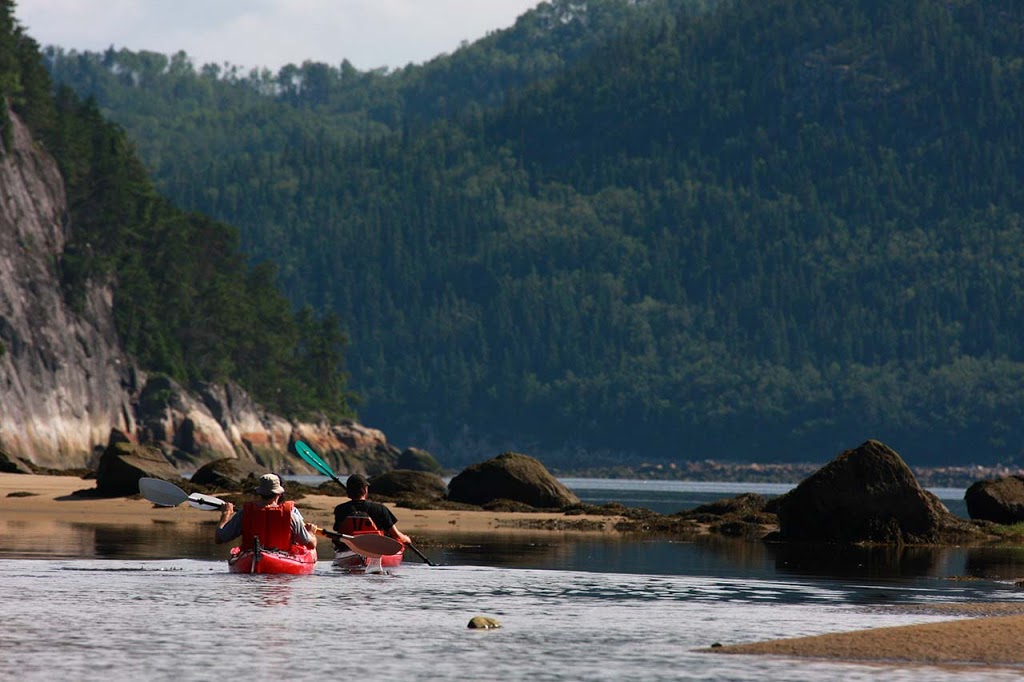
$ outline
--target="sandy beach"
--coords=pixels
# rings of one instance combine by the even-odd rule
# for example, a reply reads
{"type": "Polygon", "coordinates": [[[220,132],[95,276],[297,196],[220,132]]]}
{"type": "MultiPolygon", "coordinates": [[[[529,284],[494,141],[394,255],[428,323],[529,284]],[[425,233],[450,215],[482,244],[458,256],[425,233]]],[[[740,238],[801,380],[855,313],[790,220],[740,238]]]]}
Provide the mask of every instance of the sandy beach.
{"type": "MultiPolygon", "coordinates": [[[[69,476],[53,476],[0,473],[0,518],[11,521],[52,521],[75,518],[97,523],[149,525],[153,522],[191,524],[210,523],[216,516],[198,511],[186,505],[170,508],[157,507],[142,498],[98,498],[74,493],[95,488],[95,481],[69,476]]],[[[403,531],[413,536],[420,532],[452,531],[461,533],[500,532],[536,532],[543,527],[547,533],[612,534],[619,517],[578,515],[569,517],[559,513],[543,512],[538,513],[434,510],[415,510],[393,507],[403,531]]],[[[333,522],[333,507],[347,499],[323,495],[307,495],[296,503],[305,519],[320,526],[329,528],[333,522]]]]}
{"type": "MultiPolygon", "coordinates": [[[[1024,666],[1024,603],[995,604],[940,604],[917,607],[922,611],[950,616],[950,621],[751,643],[727,643],[706,650],[718,654],[752,654],[868,662],[907,662],[915,664],[970,666],[985,665],[1024,666]]],[[[155,524],[210,524],[212,515],[189,507],[159,508],[140,498],[97,498],[74,494],[94,487],[93,481],[71,476],[0,474],[0,519],[8,526],[35,526],[34,534],[72,518],[92,523],[147,528],[155,524]]],[[[419,510],[396,508],[401,528],[415,538],[418,533],[494,533],[615,534],[616,517],[568,517],[555,513],[419,510]],[[586,530],[580,530],[577,522],[587,520],[586,530]]],[[[330,527],[333,508],[342,498],[310,494],[298,502],[305,518],[318,525],[330,527]]]]}

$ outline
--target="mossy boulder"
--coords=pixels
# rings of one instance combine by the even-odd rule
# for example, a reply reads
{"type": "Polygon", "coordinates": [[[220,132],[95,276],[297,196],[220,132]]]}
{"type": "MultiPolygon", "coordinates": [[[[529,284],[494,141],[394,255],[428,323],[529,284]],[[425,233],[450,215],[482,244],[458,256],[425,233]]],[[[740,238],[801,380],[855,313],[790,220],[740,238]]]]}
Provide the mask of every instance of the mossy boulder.
{"type": "Polygon", "coordinates": [[[447,486],[444,480],[438,474],[424,471],[394,470],[372,478],[369,482],[372,495],[381,495],[389,497],[399,497],[410,496],[418,498],[435,499],[440,499],[444,497],[447,491],[447,486]]]}
{"type": "Polygon", "coordinates": [[[451,480],[448,487],[448,499],[455,502],[482,505],[501,499],[524,503],[535,508],[559,508],[580,503],[579,498],[555,477],[535,458],[519,453],[505,453],[492,459],[468,467],[451,480]]]}
{"type": "Polygon", "coordinates": [[[772,506],[778,515],[779,539],[847,543],[870,542],[886,544],[926,544],[946,541],[953,534],[977,534],[976,529],[951,514],[936,496],[921,487],[910,469],[895,451],[878,441],[870,440],[858,447],[847,451],[800,483],[795,489],[778,498],[772,506]]]}

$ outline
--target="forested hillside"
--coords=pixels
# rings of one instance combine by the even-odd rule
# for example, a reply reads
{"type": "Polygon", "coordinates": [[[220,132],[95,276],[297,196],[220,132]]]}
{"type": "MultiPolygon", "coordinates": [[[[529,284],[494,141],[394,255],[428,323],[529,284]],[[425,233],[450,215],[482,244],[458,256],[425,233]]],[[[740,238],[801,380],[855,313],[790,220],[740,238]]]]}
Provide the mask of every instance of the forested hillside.
{"type": "Polygon", "coordinates": [[[883,440],[917,463],[1016,461],[1024,443],[1024,251],[1022,130],[1019,113],[1024,107],[1024,8],[1010,1],[731,0],[712,4],[606,2],[544,4],[510,29],[428,65],[383,74],[311,64],[278,75],[226,76],[214,67],[193,68],[185,56],[49,54],[53,73],[96,101],[145,145],[145,158],[168,196],[240,227],[246,251],[278,262],[291,300],[336,312],[350,336],[353,383],[368,399],[361,415],[399,440],[428,445],[449,463],[480,456],[473,444],[515,447],[563,466],[594,464],[603,457],[823,460],[870,437],[883,440]]]}
{"type": "MultiPolygon", "coordinates": [[[[93,100],[82,100],[66,86],[55,91],[36,42],[16,23],[11,0],[0,0],[0,100],[5,100],[57,162],[65,182],[69,214],[67,218],[68,241],[57,267],[65,300],[80,309],[86,280],[113,281],[115,319],[124,347],[146,372],[166,374],[187,386],[196,381],[237,381],[268,407],[287,416],[308,415],[320,409],[337,418],[351,415],[342,351],[345,341],[335,314],[316,315],[308,307],[296,313],[276,285],[273,264],[249,265],[239,246],[237,229],[205,216],[180,210],[158,194],[123,130],[103,117],[93,100]]],[[[10,152],[11,120],[6,106],[0,105],[4,153],[10,152]]],[[[11,328],[0,318],[0,329],[6,339],[11,328]]],[[[82,406],[67,406],[72,413],[82,406]]],[[[26,243],[26,249],[43,247],[26,243]]]]}

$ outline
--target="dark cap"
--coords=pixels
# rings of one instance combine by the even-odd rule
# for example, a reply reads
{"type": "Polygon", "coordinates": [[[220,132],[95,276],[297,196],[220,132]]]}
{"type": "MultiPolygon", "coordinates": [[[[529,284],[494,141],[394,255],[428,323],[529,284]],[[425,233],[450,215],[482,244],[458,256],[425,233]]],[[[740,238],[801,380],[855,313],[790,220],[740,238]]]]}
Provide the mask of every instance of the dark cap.
{"type": "Polygon", "coordinates": [[[368,490],[369,484],[366,478],[358,474],[354,474],[349,476],[346,482],[346,491],[349,497],[353,498],[361,494],[364,490],[368,490]]]}

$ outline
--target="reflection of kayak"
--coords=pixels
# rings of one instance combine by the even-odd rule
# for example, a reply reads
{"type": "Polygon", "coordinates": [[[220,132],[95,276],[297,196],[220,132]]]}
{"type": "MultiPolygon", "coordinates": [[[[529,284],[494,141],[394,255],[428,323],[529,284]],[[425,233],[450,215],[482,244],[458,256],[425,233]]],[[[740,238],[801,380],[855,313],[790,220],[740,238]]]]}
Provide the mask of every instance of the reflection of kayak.
{"type": "Polygon", "coordinates": [[[228,563],[229,571],[233,573],[286,574],[310,574],[314,572],[317,560],[316,550],[299,545],[293,545],[290,552],[276,549],[266,549],[262,548],[243,550],[238,547],[232,548],[228,563]],[[258,557],[254,564],[254,559],[258,553],[258,557]]]}
{"type": "MultiPolygon", "coordinates": [[[[340,568],[351,571],[375,571],[387,568],[393,568],[399,566],[403,560],[404,550],[404,545],[398,553],[373,557],[367,557],[347,549],[336,550],[333,565],[340,568]]],[[[381,531],[370,531],[368,532],[358,532],[353,534],[354,538],[373,536],[387,537],[381,531]]]]}

